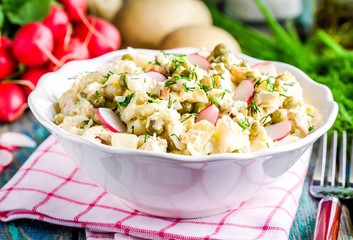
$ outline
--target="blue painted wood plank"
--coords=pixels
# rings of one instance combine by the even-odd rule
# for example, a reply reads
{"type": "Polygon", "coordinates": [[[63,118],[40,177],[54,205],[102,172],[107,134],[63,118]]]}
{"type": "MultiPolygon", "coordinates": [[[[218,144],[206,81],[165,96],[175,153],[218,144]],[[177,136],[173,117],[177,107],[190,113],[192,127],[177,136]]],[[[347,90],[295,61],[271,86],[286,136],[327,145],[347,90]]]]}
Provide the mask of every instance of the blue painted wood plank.
{"type": "MultiPolygon", "coordinates": [[[[4,223],[0,221],[0,239],[50,239],[60,239],[64,240],[75,239],[85,239],[84,230],[77,228],[72,228],[60,226],[43,222],[26,219],[21,219],[4,223]]],[[[0,134],[9,131],[20,132],[26,134],[36,140],[37,144],[40,144],[50,134],[44,127],[40,125],[28,109],[23,116],[18,120],[12,123],[0,123],[0,134]]],[[[22,148],[14,152],[14,162],[0,174],[0,188],[7,183],[27,159],[35,149],[22,148]]]]}

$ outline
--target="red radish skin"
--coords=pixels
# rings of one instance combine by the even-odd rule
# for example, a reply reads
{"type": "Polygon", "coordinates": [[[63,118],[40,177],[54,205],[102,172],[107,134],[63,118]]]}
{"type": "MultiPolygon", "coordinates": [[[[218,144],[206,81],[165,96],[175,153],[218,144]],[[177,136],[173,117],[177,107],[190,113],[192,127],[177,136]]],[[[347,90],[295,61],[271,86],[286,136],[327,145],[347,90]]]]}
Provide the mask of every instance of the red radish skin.
{"type": "Polygon", "coordinates": [[[37,84],[39,80],[45,73],[49,72],[49,70],[47,66],[43,66],[41,67],[31,67],[27,68],[20,78],[23,80],[26,80],[30,82],[33,86],[34,87],[26,86],[22,86],[22,90],[23,89],[27,98],[37,84]]]}
{"type": "Polygon", "coordinates": [[[219,117],[219,110],[214,104],[210,104],[210,105],[200,111],[197,117],[196,117],[195,121],[198,122],[202,120],[206,120],[210,122],[211,124],[216,125],[217,122],[219,117]]]}
{"type": "Polygon", "coordinates": [[[21,62],[27,66],[40,66],[46,63],[49,59],[53,50],[54,46],[53,34],[49,28],[43,24],[38,22],[32,22],[21,27],[18,31],[15,37],[13,44],[13,52],[16,58],[21,62]]]}
{"type": "Polygon", "coordinates": [[[54,71],[61,67],[64,63],[74,60],[78,60],[87,59],[89,58],[89,52],[86,45],[85,45],[77,38],[71,38],[68,44],[66,45],[65,46],[65,42],[61,42],[56,45],[53,54],[58,61],[54,63],[55,62],[50,62],[49,67],[49,69],[54,71]]]}
{"type": "Polygon", "coordinates": [[[51,31],[53,35],[54,41],[56,42],[64,40],[65,37],[69,29],[70,23],[69,17],[68,17],[67,13],[58,7],[54,6],[51,6],[50,12],[48,16],[43,20],[43,24],[48,27],[51,31]]]}
{"type": "Polygon", "coordinates": [[[60,0],[60,1],[64,7],[65,10],[70,20],[74,22],[81,21],[82,21],[82,18],[85,18],[85,15],[87,11],[87,1],[85,0],[60,0]]]}
{"type": "Polygon", "coordinates": [[[4,146],[5,147],[27,147],[31,148],[36,147],[36,143],[33,139],[26,135],[22,133],[16,132],[6,132],[0,135],[0,145],[4,146]]]}
{"type": "Polygon", "coordinates": [[[151,71],[146,72],[145,74],[154,79],[158,82],[164,82],[167,78],[164,74],[158,71],[151,70],[151,71]]]}
{"type": "Polygon", "coordinates": [[[102,124],[106,126],[107,128],[113,132],[123,133],[126,132],[127,129],[125,125],[121,120],[111,109],[107,108],[98,108],[96,112],[97,115],[102,124]]]}
{"type": "Polygon", "coordinates": [[[235,100],[239,100],[247,102],[248,105],[250,103],[253,96],[254,90],[254,85],[252,81],[248,80],[244,80],[242,81],[241,81],[235,90],[234,93],[233,99],[235,100]]]}
{"type": "Polygon", "coordinates": [[[121,38],[120,33],[114,25],[109,22],[102,19],[97,18],[93,17],[87,17],[88,23],[79,22],[74,29],[73,36],[79,38],[82,42],[86,43],[89,51],[90,57],[94,58],[101,55],[117,49],[121,46],[121,38]]]}
{"type": "Polygon", "coordinates": [[[258,69],[261,73],[271,76],[277,76],[277,71],[275,65],[271,62],[260,62],[253,65],[252,64],[252,68],[258,69]]]}
{"type": "Polygon", "coordinates": [[[23,91],[25,94],[26,99],[27,99],[30,92],[28,93],[26,92],[28,88],[28,91],[34,91],[32,90],[36,87],[35,86],[31,81],[27,80],[10,80],[12,81],[8,81],[15,84],[21,87],[23,91]]]}
{"type": "Polygon", "coordinates": [[[10,151],[2,149],[0,151],[0,173],[1,171],[1,170],[9,166],[10,166],[13,161],[13,155],[10,151]]]}
{"type": "Polygon", "coordinates": [[[0,121],[7,122],[11,122],[17,120],[23,113],[28,106],[26,102],[25,94],[19,86],[13,83],[7,82],[3,82],[5,83],[0,83],[0,121]]]}
{"type": "Polygon", "coordinates": [[[4,146],[0,145],[0,149],[8,150],[8,151],[12,152],[17,150],[21,147],[11,146],[4,146]]]}
{"type": "Polygon", "coordinates": [[[210,63],[206,58],[198,54],[194,53],[195,54],[190,54],[186,57],[189,62],[193,65],[196,65],[205,70],[208,70],[211,64],[210,63]]]}
{"type": "Polygon", "coordinates": [[[0,36],[0,80],[8,76],[16,71],[17,67],[17,61],[12,51],[13,44],[11,40],[3,36],[0,36]]]}
{"type": "Polygon", "coordinates": [[[288,119],[281,122],[276,123],[265,127],[267,134],[273,141],[278,141],[286,137],[290,133],[291,129],[291,121],[292,120],[288,119]]]}

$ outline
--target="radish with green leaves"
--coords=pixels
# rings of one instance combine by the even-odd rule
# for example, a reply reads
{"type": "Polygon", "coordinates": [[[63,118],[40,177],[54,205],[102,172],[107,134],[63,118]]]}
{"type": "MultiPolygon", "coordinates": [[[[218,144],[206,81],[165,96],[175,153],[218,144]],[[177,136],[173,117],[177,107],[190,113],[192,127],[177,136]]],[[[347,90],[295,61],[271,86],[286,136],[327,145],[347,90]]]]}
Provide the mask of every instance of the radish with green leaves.
{"type": "Polygon", "coordinates": [[[22,90],[19,86],[13,83],[7,82],[4,82],[0,83],[0,121],[7,122],[11,122],[16,120],[20,117],[27,107],[26,99],[25,95],[22,90]]]}
{"type": "Polygon", "coordinates": [[[32,22],[21,27],[18,31],[15,37],[13,44],[13,52],[16,58],[21,62],[27,66],[40,66],[46,63],[52,55],[51,53],[54,47],[54,42],[53,35],[50,29],[42,23],[36,22],[32,22]]]}
{"type": "Polygon", "coordinates": [[[198,122],[202,120],[206,120],[210,122],[211,124],[216,125],[217,122],[219,117],[219,110],[214,104],[210,104],[210,105],[206,107],[199,112],[197,117],[196,117],[195,121],[198,122]]]}
{"type": "Polygon", "coordinates": [[[95,17],[87,17],[88,23],[82,22],[77,24],[74,29],[73,36],[79,38],[82,42],[86,43],[91,57],[93,58],[117,49],[121,46],[121,37],[119,32],[116,27],[109,22],[95,17]]]}
{"type": "Polygon", "coordinates": [[[12,48],[13,44],[11,40],[3,36],[0,36],[0,79],[4,78],[15,72],[17,68],[17,61],[12,52],[12,48]]]}
{"type": "Polygon", "coordinates": [[[110,130],[113,132],[123,133],[127,130],[126,126],[122,121],[111,109],[107,108],[98,108],[96,111],[98,118],[104,126],[105,126],[110,130]]]}

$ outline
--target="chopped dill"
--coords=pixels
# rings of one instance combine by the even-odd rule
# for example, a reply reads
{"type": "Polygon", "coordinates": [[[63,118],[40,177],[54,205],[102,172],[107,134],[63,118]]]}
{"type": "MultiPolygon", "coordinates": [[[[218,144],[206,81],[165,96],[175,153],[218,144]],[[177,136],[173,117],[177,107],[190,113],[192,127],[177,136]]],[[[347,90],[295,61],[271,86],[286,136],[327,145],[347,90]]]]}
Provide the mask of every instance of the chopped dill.
{"type": "Polygon", "coordinates": [[[133,92],[127,96],[125,96],[123,101],[117,101],[120,107],[121,106],[122,108],[126,108],[130,102],[133,97],[134,97],[135,93],[133,92]]]}
{"type": "Polygon", "coordinates": [[[189,119],[190,118],[194,116],[195,117],[199,116],[198,115],[197,113],[192,113],[190,114],[186,117],[180,120],[180,123],[182,123],[189,119]]]}
{"type": "Polygon", "coordinates": [[[280,93],[279,95],[286,98],[288,98],[290,97],[284,94],[282,94],[280,93]]]}
{"type": "Polygon", "coordinates": [[[216,97],[212,97],[211,96],[210,101],[215,104],[220,105],[220,104],[216,97]]]}
{"type": "Polygon", "coordinates": [[[180,137],[178,136],[174,133],[173,133],[169,135],[171,136],[170,137],[174,136],[175,137],[180,141],[180,137]]]}
{"type": "Polygon", "coordinates": [[[171,80],[167,80],[165,83],[165,87],[169,87],[177,83],[177,81],[172,79],[171,80]]]}
{"type": "Polygon", "coordinates": [[[171,108],[172,104],[171,96],[169,93],[168,98],[168,105],[167,105],[169,109],[171,108]]]}
{"type": "Polygon", "coordinates": [[[250,112],[252,116],[256,114],[257,113],[261,112],[260,108],[258,107],[254,101],[251,101],[250,104],[250,112]]]}
{"type": "Polygon", "coordinates": [[[270,114],[267,115],[261,118],[259,122],[263,125],[265,124],[270,116],[270,114]]]}
{"type": "Polygon", "coordinates": [[[188,91],[194,92],[195,87],[188,87],[185,82],[182,84],[183,90],[186,92],[190,92],[188,91]]]}

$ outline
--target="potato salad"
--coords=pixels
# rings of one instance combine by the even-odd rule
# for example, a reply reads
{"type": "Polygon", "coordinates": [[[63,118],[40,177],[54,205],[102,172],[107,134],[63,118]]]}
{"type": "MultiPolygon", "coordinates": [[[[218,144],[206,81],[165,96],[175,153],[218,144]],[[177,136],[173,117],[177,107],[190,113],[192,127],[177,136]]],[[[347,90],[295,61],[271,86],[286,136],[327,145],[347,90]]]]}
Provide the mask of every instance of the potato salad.
{"type": "Polygon", "coordinates": [[[144,150],[196,156],[223,153],[241,153],[261,150],[297,141],[314,131],[319,119],[319,114],[314,107],[304,101],[302,88],[296,78],[288,71],[278,72],[274,64],[270,62],[259,62],[251,64],[230,52],[221,43],[210,52],[202,48],[190,54],[178,54],[161,51],[152,57],[132,49],[125,54],[109,62],[92,72],[81,73],[74,77],[72,87],[60,97],[55,107],[57,112],[53,122],[64,130],[91,140],[114,147],[144,150]]]}

